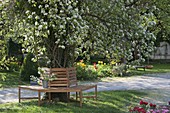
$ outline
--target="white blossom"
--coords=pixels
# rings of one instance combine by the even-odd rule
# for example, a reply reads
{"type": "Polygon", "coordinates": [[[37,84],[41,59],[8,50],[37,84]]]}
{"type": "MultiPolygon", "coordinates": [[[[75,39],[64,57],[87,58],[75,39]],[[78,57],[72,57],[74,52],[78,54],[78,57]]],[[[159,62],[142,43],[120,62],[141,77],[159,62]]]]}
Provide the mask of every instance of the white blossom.
{"type": "Polygon", "coordinates": [[[42,27],[44,26],[40,25],[38,26],[38,30],[42,30],[42,27]]]}

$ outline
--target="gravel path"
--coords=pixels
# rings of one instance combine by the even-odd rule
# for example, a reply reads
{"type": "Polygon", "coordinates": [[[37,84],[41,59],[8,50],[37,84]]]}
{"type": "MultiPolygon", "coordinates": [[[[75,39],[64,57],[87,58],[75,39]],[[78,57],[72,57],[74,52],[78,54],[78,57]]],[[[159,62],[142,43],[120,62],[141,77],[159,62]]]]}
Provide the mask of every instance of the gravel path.
{"type": "MultiPolygon", "coordinates": [[[[146,99],[151,101],[154,98],[155,103],[167,103],[168,100],[170,100],[170,95],[169,97],[170,91],[170,73],[166,73],[162,74],[149,74],[141,76],[126,77],[120,78],[117,77],[113,78],[107,78],[100,82],[83,82],[79,84],[97,84],[98,86],[98,91],[117,90],[138,90],[144,92],[146,92],[152,97],[153,94],[153,98],[149,98],[149,95],[146,99]]],[[[4,89],[0,89],[0,104],[4,103],[13,102],[17,102],[18,100],[18,89],[16,88],[6,88],[4,89]]],[[[24,94],[31,96],[35,96],[38,94],[35,92],[30,91],[26,90],[24,90],[23,89],[22,94],[26,93],[24,94]]]]}

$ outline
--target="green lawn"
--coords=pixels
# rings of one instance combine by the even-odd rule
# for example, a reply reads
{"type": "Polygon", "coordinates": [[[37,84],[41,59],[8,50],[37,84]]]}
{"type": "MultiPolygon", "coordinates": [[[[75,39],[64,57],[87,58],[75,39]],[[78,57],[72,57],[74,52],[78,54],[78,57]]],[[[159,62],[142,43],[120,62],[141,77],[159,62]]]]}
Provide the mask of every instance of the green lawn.
{"type": "MultiPolygon", "coordinates": [[[[154,66],[153,67],[152,69],[146,69],[146,71],[144,71],[143,69],[135,70],[134,68],[132,69],[131,67],[130,71],[130,75],[140,75],[154,73],[165,73],[170,72],[170,64],[150,64],[154,66]]],[[[145,63],[144,65],[146,65],[145,63]]]]}
{"type": "MultiPolygon", "coordinates": [[[[5,113],[88,113],[86,112],[93,113],[125,113],[128,111],[128,107],[132,104],[136,104],[138,103],[140,99],[147,97],[151,97],[154,95],[150,95],[148,92],[134,91],[108,91],[106,92],[99,92],[98,95],[98,101],[91,100],[87,99],[84,100],[83,106],[81,109],[78,105],[80,104],[74,102],[68,103],[70,104],[60,102],[54,103],[44,103],[41,107],[37,106],[37,100],[29,101],[25,101],[21,103],[16,103],[0,104],[0,112],[5,113]]],[[[0,81],[1,87],[16,87],[21,84],[28,84],[28,82],[22,82],[19,77],[19,73],[17,72],[0,72],[0,76],[5,74],[6,78],[3,82],[2,78],[0,81]]],[[[138,75],[150,73],[161,73],[170,72],[170,64],[153,64],[154,68],[152,69],[148,69],[145,71],[141,70],[137,71],[138,70],[131,69],[131,75],[138,75]]]]}
{"type": "Polygon", "coordinates": [[[20,80],[19,73],[20,72],[0,72],[0,88],[3,87],[3,88],[12,87],[17,87],[19,85],[24,84],[28,84],[28,82],[24,82],[20,80]],[[5,80],[1,79],[1,75],[2,76],[5,75],[5,79],[3,79],[5,80]]]}
{"type": "Polygon", "coordinates": [[[0,112],[5,113],[125,113],[128,111],[128,107],[133,104],[137,104],[142,97],[147,95],[146,93],[135,91],[109,91],[105,92],[99,92],[98,95],[98,100],[96,101],[92,99],[84,99],[83,107],[81,108],[79,107],[79,103],[74,102],[66,103],[61,102],[51,103],[43,103],[41,107],[37,106],[37,100],[27,101],[22,101],[22,103],[14,103],[4,104],[0,104],[0,112]]]}

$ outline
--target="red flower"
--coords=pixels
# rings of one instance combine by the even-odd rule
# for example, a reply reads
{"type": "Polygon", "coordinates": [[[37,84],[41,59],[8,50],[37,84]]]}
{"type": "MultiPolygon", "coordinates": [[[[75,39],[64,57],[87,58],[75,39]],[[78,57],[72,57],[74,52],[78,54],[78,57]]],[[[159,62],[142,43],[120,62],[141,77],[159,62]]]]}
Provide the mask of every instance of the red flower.
{"type": "Polygon", "coordinates": [[[133,107],[135,108],[129,110],[130,112],[137,111],[139,113],[146,113],[146,110],[144,108],[136,106],[137,107],[133,107]]]}
{"type": "Polygon", "coordinates": [[[146,110],[143,108],[139,108],[138,111],[140,113],[146,113],[146,110]]]}
{"type": "Polygon", "coordinates": [[[147,105],[149,103],[142,100],[140,101],[140,105],[147,105]]]}
{"type": "Polygon", "coordinates": [[[84,60],[80,60],[81,64],[83,61],[84,60]]]}
{"type": "Polygon", "coordinates": [[[93,66],[96,71],[97,69],[96,63],[93,63],[93,66]]]}
{"type": "Polygon", "coordinates": [[[139,111],[137,110],[141,108],[137,106],[135,107],[134,107],[133,111],[139,111]]]}
{"type": "Polygon", "coordinates": [[[150,107],[156,108],[155,107],[157,106],[154,104],[150,103],[150,107]]]}

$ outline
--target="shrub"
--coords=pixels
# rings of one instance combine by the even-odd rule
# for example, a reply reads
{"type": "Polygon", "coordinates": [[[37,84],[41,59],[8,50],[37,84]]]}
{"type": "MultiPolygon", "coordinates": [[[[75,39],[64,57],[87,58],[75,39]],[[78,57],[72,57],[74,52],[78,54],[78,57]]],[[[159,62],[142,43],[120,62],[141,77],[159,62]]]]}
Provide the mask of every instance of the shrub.
{"type": "Polygon", "coordinates": [[[7,58],[5,55],[2,60],[0,62],[0,70],[7,71],[19,71],[20,65],[19,67],[18,63],[14,57],[7,58]]]}
{"type": "Polygon", "coordinates": [[[97,72],[93,69],[95,68],[91,68],[91,67],[86,65],[83,61],[84,60],[79,60],[81,61],[76,64],[77,72],[77,79],[80,80],[92,80],[97,79],[97,72]]]}
{"type": "Polygon", "coordinates": [[[80,80],[92,80],[97,79],[97,72],[94,71],[89,68],[84,68],[80,66],[77,66],[77,79],[80,80]]]}
{"type": "Polygon", "coordinates": [[[29,81],[30,79],[30,75],[35,75],[33,76],[39,77],[38,72],[38,66],[37,62],[33,62],[31,59],[35,56],[31,53],[28,53],[25,59],[24,58],[24,62],[21,68],[20,72],[20,76],[23,81],[29,81]]]}
{"type": "Polygon", "coordinates": [[[9,66],[9,70],[12,71],[19,71],[19,67],[20,68],[17,62],[10,62],[9,66]]]}

